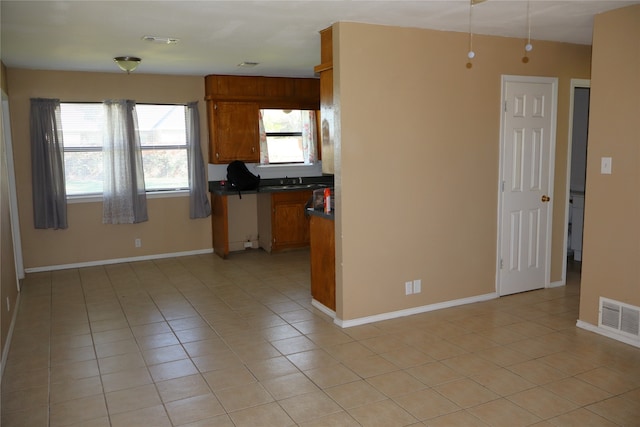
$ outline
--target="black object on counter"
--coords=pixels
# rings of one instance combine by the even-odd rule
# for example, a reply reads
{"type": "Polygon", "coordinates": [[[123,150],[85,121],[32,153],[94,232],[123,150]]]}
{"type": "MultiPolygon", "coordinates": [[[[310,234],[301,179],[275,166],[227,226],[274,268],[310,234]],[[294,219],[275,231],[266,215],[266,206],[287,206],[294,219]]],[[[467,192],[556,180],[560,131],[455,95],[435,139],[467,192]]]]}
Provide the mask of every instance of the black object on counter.
{"type": "Polygon", "coordinates": [[[227,179],[233,190],[237,190],[240,198],[241,198],[241,191],[248,191],[255,190],[259,187],[260,181],[260,175],[255,175],[249,171],[246,165],[243,161],[235,160],[230,163],[227,167],[227,179]]]}

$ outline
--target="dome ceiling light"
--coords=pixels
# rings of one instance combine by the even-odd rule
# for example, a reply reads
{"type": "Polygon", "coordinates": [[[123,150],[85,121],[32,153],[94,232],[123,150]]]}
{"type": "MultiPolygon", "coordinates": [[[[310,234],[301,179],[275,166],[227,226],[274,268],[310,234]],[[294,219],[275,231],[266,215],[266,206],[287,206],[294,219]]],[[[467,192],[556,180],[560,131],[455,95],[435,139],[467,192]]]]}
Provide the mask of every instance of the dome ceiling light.
{"type": "Polygon", "coordinates": [[[113,58],[114,62],[116,62],[120,69],[127,72],[128,75],[137,68],[141,61],[141,59],[137,57],[129,56],[122,56],[113,58]]]}

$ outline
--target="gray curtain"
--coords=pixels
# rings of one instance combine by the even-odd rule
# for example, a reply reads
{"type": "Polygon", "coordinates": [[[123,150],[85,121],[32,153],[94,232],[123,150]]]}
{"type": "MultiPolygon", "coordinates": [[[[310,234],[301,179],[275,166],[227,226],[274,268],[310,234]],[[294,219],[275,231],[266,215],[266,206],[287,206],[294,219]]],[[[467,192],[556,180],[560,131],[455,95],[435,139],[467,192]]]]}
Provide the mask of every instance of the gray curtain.
{"type": "Polygon", "coordinates": [[[104,174],[103,195],[103,224],[122,224],[143,222],[148,220],[142,157],[135,108],[135,102],[130,100],[108,100],[103,102],[105,114],[105,126],[103,148],[104,174]]]}
{"type": "Polygon", "coordinates": [[[34,224],[36,229],[64,229],[68,228],[67,219],[66,192],[64,174],[64,153],[60,106],[60,101],[56,99],[38,99],[31,99],[30,124],[31,147],[34,224]]]}
{"type": "Polygon", "coordinates": [[[200,142],[200,126],[198,108],[198,102],[192,102],[187,104],[187,124],[186,128],[187,132],[188,158],[190,198],[190,217],[191,219],[208,217],[211,213],[211,209],[209,200],[207,196],[207,184],[205,167],[200,142]]]}

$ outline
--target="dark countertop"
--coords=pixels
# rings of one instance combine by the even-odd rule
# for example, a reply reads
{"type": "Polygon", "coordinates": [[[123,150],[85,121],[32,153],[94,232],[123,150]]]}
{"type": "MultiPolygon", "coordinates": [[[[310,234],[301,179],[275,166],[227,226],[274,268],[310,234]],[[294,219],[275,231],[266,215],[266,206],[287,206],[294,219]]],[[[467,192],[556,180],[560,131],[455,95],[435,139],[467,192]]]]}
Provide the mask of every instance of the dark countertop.
{"type": "MultiPolygon", "coordinates": [[[[328,175],[324,176],[318,176],[295,178],[289,178],[261,179],[258,190],[242,191],[241,194],[269,193],[287,191],[300,191],[313,190],[327,187],[332,188],[334,185],[334,179],[333,175],[328,175]]],[[[227,182],[225,186],[221,185],[221,181],[209,181],[209,192],[221,195],[237,195],[238,191],[227,182]]]]}
{"type": "Polygon", "coordinates": [[[335,211],[332,210],[330,213],[325,213],[324,210],[315,210],[307,207],[306,214],[310,216],[314,216],[330,220],[335,220],[335,211]]]}

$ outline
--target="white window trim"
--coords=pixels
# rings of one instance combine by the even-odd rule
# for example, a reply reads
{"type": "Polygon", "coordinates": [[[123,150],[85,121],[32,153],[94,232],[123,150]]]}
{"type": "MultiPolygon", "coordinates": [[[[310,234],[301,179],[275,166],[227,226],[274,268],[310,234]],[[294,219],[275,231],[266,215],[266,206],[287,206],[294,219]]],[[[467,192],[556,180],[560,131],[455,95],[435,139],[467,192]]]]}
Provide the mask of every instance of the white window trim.
{"type": "MultiPolygon", "coordinates": [[[[146,192],[147,199],[175,198],[180,197],[189,197],[190,190],[186,189],[184,190],[170,190],[152,191],[146,192]]],[[[102,202],[103,198],[101,194],[93,194],[89,195],[77,195],[67,196],[67,204],[93,203],[102,202]]]]}

